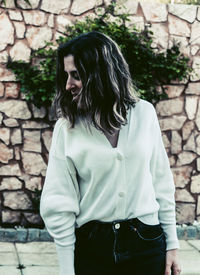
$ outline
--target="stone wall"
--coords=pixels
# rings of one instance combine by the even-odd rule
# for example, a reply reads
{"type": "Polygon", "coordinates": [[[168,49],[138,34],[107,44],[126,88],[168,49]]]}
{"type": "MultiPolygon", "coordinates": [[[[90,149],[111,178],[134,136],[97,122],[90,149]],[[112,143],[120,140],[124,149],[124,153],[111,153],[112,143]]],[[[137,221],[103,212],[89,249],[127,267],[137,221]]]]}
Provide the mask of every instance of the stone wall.
{"type": "MultiPolygon", "coordinates": [[[[90,0],[86,1],[76,0],[59,0],[55,1],[43,0],[30,0],[32,9],[22,0],[17,0],[18,7],[15,7],[14,0],[7,0],[7,6],[1,5],[0,10],[0,125],[0,199],[1,206],[0,219],[0,226],[7,226],[19,225],[27,227],[43,227],[42,222],[35,206],[36,195],[34,192],[35,188],[41,190],[43,185],[52,133],[53,122],[49,120],[47,113],[43,108],[39,109],[25,101],[24,96],[20,92],[20,88],[12,72],[6,69],[6,63],[9,56],[13,59],[17,60],[21,59],[28,62],[32,50],[44,47],[45,41],[55,41],[64,32],[66,24],[72,24],[76,19],[80,19],[89,14],[94,15],[97,10],[97,6],[102,7],[109,4],[110,0],[90,0]]],[[[143,29],[145,24],[151,23],[151,28],[155,35],[153,46],[161,51],[171,46],[174,40],[179,41],[183,53],[190,57],[191,64],[195,71],[188,80],[181,83],[175,82],[167,87],[169,99],[159,102],[156,107],[166,149],[168,154],[176,185],[177,219],[178,223],[192,223],[196,220],[200,221],[200,106],[199,102],[200,92],[200,53],[199,49],[200,41],[200,7],[196,6],[155,4],[128,0],[124,3],[131,16],[131,24],[135,24],[139,29],[143,29]]],[[[116,10],[115,16],[124,10],[116,10]]]]}

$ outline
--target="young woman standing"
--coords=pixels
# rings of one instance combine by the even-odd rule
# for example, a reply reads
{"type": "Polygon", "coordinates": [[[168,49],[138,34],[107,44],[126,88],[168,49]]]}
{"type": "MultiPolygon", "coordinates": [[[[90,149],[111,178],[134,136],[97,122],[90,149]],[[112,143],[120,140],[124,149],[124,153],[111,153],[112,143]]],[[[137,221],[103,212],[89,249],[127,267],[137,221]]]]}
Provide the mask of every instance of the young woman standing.
{"type": "Polygon", "coordinates": [[[58,47],[57,72],[57,93],[54,103],[59,117],[54,129],[46,177],[41,199],[40,212],[48,231],[55,241],[60,265],[60,275],[159,275],[180,274],[177,252],[179,246],[176,231],[174,194],[175,190],[173,178],[168,159],[163,143],[157,115],[152,104],[139,98],[131,79],[128,66],[116,43],[106,35],[98,32],[92,32],[82,35],[58,47]]]}

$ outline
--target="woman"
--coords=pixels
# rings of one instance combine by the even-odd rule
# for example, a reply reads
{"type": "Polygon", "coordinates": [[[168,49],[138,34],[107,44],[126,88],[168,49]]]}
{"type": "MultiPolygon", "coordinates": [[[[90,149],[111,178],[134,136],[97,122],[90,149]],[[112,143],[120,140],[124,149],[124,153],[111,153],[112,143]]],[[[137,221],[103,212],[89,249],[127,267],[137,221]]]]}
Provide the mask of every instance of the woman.
{"type": "Polygon", "coordinates": [[[174,183],[167,156],[163,143],[156,112],[152,104],[139,98],[133,85],[127,64],[116,43],[104,34],[97,32],[92,32],[82,35],[58,47],[57,72],[57,93],[54,103],[60,116],[54,129],[46,177],[41,199],[40,212],[48,231],[55,241],[59,262],[61,275],[103,275],[114,274],[157,275],[180,274],[180,269],[177,257],[178,242],[176,232],[174,192],[174,183]]]}

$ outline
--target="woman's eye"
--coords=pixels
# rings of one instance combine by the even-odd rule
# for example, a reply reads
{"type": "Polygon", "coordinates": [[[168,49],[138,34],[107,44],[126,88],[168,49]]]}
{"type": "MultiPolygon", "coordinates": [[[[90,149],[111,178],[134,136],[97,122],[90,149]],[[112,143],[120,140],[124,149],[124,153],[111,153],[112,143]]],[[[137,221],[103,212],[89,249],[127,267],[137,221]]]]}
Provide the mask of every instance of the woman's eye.
{"type": "Polygon", "coordinates": [[[80,80],[80,78],[77,72],[75,72],[74,71],[73,76],[76,80],[80,80]]]}

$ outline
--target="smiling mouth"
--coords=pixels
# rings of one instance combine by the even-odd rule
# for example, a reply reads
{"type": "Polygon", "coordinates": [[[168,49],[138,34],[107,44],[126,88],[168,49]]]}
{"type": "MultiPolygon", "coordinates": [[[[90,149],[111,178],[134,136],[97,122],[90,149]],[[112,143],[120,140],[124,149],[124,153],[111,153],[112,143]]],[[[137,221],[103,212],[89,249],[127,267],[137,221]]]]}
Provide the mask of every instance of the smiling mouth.
{"type": "Polygon", "coordinates": [[[71,93],[73,98],[72,100],[75,101],[77,101],[79,97],[79,94],[77,93],[71,93]]]}

